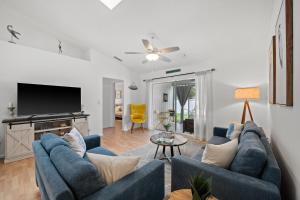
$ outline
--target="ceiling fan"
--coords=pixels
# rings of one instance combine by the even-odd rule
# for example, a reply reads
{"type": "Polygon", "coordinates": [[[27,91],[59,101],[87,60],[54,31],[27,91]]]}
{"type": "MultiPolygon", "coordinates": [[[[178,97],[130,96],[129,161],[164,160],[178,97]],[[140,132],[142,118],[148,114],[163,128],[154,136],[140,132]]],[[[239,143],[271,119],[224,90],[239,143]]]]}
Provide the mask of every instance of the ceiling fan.
{"type": "Polygon", "coordinates": [[[162,61],[167,62],[171,62],[171,59],[163,55],[165,54],[177,51],[181,48],[177,47],[171,47],[159,49],[157,48],[153,45],[147,40],[146,39],[142,39],[142,42],[145,48],[145,52],[125,52],[125,54],[145,54],[145,58],[146,58],[142,63],[144,64],[150,61],[156,61],[159,59],[162,61]]]}

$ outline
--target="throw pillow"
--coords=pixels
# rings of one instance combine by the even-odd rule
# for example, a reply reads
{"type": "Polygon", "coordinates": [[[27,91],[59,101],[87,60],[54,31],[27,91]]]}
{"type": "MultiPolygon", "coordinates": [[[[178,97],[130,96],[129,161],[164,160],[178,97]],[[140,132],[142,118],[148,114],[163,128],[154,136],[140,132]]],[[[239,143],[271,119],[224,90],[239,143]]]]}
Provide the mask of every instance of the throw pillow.
{"type": "Polygon", "coordinates": [[[227,129],[226,137],[231,140],[236,139],[234,138],[238,138],[242,131],[244,127],[244,125],[239,123],[231,123],[229,126],[228,131],[227,129]]]}
{"type": "Polygon", "coordinates": [[[74,128],[70,131],[72,132],[67,133],[64,135],[64,139],[70,144],[70,148],[76,152],[80,157],[83,157],[86,151],[86,145],[82,136],[79,131],[75,128],[74,128]]]}
{"type": "Polygon", "coordinates": [[[113,183],[134,171],[138,163],[139,163],[140,157],[128,156],[109,156],[98,154],[91,153],[87,153],[87,155],[90,161],[95,165],[98,170],[99,173],[103,176],[105,180],[107,185],[109,185],[113,183]]]}
{"type": "Polygon", "coordinates": [[[202,160],[203,163],[211,164],[224,168],[228,168],[235,156],[237,152],[238,148],[238,139],[235,139],[231,141],[220,145],[208,144],[207,144],[203,153],[202,160]]]}

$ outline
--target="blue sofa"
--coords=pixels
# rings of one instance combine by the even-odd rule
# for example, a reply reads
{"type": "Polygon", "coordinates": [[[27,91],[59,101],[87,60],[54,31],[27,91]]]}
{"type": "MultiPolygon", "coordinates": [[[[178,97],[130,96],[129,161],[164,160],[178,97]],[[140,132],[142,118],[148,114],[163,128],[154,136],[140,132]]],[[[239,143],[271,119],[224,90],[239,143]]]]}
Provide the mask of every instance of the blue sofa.
{"type": "MultiPolygon", "coordinates": [[[[116,182],[108,186],[105,183],[94,165],[90,162],[85,155],[83,159],[70,149],[67,142],[53,134],[47,134],[38,141],[33,141],[33,148],[35,159],[35,166],[36,179],[41,195],[41,199],[46,200],[73,200],[77,199],[90,200],[138,200],[142,199],[147,200],[160,200],[164,198],[164,165],[162,161],[155,160],[140,168],[116,182]]],[[[100,146],[100,137],[97,135],[91,135],[84,138],[87,148],[87,152],[96,153],[113,156],[116,154],[100,146]]]]}
{"type": "MultiPolygon", "coordinates": [[[[269,143],[262,129],[252,122],[247,122],[239,138],[238,152],[228,169],[221,168],[213,165],[202,163],[201,160],[204,149],[202,149],[190,158],[182,156],[177,156],[172,159],[172,180],[171,189],[172,191],[185,188],[190,188],[189,182],[189,178],[203,173],[204,176],[208,177],[212,177],[212,194],[219,199],[224,200],[277,200],[281,199],[280,194],[281,171],[274,156],[269,143]]],[[[222,144],[231,141],[226,137],[227,129],[215,127],[214,130],[214,136],[207,142],[213,144],[222,144]]]]}

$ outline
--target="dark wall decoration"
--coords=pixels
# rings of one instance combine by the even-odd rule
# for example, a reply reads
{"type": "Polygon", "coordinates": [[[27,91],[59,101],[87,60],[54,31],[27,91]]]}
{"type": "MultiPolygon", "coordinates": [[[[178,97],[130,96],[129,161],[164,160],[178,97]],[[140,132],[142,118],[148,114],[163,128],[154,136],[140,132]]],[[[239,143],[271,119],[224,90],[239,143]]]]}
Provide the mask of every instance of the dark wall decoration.
{"type": "Polygon", "coordinates": [[[272,104],[276,104],[276,38],[277,37],[273,36],[271,42],[269,50],[269,103],[272,104]]]}
{"type": "Polygon", "coordinates": [[[283,0],[278,17],[275,29],[276,35],[276,103],[282,105],[293,106],[293,0],[283,0]]]}

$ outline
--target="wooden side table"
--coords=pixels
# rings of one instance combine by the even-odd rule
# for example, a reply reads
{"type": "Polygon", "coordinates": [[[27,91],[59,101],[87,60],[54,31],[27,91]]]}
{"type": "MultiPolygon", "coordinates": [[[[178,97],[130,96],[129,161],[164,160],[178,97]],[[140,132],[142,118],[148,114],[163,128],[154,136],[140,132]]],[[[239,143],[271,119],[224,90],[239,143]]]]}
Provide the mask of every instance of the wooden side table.
{"type": "MultiPolygon", "coordinates": [[[[180,189],[182,190],[177,190],[171,193],[169,199],[167,200],[192,200],[192,194],[191,189],[180,189]]],[[[218,200],[214,197],[212,196],[208,198],[206,199],[208,200],[218,200]]]]}

